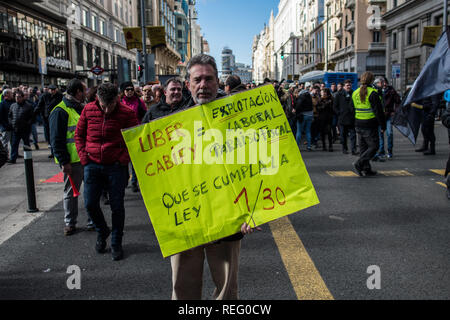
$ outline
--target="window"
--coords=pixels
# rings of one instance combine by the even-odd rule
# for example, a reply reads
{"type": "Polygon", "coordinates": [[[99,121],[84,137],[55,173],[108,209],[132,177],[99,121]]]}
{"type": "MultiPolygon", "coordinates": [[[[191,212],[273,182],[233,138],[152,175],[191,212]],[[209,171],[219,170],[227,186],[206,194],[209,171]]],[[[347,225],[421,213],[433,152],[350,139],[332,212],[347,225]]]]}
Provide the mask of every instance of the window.
{"type": "Polygon", "coordinates": [[[406,85],[413,84],[415,80],[419,74],[421,70],[420,61],[420,56],[416,56],[418,57],[414,57],[407,59],[406,60],[406,85]]]}
{"type": "Polygon", "coordinates": [[[89,12],[85,9],[83,9],[82,12],[82,25],[87,27],[89,23],[89,12]]]}
{"type": "Polygon", "coordinates": [[[93,65],[93,48],[92,44],[88,43],[86,47],[87,59],[87,67],[92,67],[93,65]]]}
{"type": "Polygon", "coordinates": [[[83,66],[84,64],[84,54],[83,41],[79,39],[76,39],[75,42],[76,49],[77,55],[77,62],[76,60],[77,65],[83,66]]]}
{"type": "Polygon", "coordinates": [[[415,26],[408,28],[408,36],[407,40],[408,40],[407,44],[410,45],[417,43],[418,43],[419,39],[419,29],[417,24],[416,26],[415,26]]]}
{"type": "Polygon", "coordinates": [[[109,69],[109,55],[108,51],[104,50],[103,59],[103,65],[104,69],[109,69]]]}
{"type": "Polygon", "coordinates": [[[100,19],[100,32],[101,34],[106,36],[107,34],[106,21],[102,19],[100,19]]]}
{"type": "Polygon", "coordinates": [[[393,33],[392,34],[392,49],[395,50],[397,49],[397,33],[395,32],[393,33]]]}
{"type": "Polygon", "coordinates": [[[98,27],[98,17],[96,15],[92,14],[91,17],[91,26],[92,30],[93,30],[97,32],[98,32],[99,28],[98,27]]]}
{"type": "Polygon", "coordinates": [[[381,35],[380,31],[373,31],[373,42],[380,42],[381,40],[381,35]]]}

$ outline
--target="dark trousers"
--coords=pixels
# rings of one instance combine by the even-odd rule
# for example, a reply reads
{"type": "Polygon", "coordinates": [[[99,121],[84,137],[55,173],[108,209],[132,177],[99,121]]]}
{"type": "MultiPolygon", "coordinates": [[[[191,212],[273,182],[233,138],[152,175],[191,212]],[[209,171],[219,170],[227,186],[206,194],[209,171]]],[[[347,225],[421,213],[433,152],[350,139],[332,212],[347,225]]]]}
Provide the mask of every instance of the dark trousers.
{"type": "Polygon", "coordinates": [[[370,128],[366,128],[356,127],[356,132],[358,135],[360,146],[360,158],[356,162],[363,171],[371,170],[370,161],[376,154],[379,146],[379,140],[378,127],[370,128]]]}
{"type": "Polygon", "coordinates": [[[436,137],[434,131],[434,120],[433,123],[423,123],[421,128],[424,139],[424,147],[425,145],[428,149],[428,145],[430,145],[430,148],[434,148],[435,146],[436,137]]]}
{"type": "Polygon", "coordinates": [[[84,168],[84,191],[85,207],[88,214],[92,220],[98,233],[105,238],[109,234],[109,230],[100,206],[100,199],[104,188],[109,192],[109,198],[112,215],[112,229],[111,246],[116,247],[121,245],[122,241],[125,217],[124,198],[128,172],[127,167],[119,164],[109,165],[104,165],[93,163],[89,163],[84,168]]]}
{"type": "Polygon", "coordinates": [[[348,147],[347,140],[348,136],[350,136],[351,150],[352,152],[356,152],[356,134],[355,127],[352,125],[340,125],[340,133],[341,137],[340,137],[343,150],[348,151],[348,147]]]}
{"type": "Polygon", "coordinates": [[[21,131],[17,132],[13,131],[12,133],[11,144],[11,151],[10,160],[15,162],[18,156],[18,151],[21,139],[23,141],[24,145],[30,146],[30,131],[21,131]]]}

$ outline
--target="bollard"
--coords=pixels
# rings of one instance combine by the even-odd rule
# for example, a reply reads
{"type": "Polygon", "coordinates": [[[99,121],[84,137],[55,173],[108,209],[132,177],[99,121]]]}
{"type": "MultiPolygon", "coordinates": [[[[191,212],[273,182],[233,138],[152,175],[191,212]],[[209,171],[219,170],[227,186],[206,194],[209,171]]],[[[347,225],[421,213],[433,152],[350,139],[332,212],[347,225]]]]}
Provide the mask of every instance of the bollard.
{"type": "Polygon", "coordinates": [[[35,184],[34,179],[33,163],[32,156],[32,150],[30,146],[24,145],[23,149],[24,151],[24,159],[25,173],[27,190],[28,202],[28,208],[27,212],[31,213],[39,211],[36,206],[35,184]]]}

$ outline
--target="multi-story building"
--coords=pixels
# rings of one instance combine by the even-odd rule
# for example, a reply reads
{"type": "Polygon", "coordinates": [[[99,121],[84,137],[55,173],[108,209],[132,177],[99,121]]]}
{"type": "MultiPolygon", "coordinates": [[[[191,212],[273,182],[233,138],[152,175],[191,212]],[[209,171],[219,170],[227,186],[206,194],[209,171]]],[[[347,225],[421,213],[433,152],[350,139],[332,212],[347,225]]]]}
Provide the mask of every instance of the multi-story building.
{"type": "Polygon", "coordinates": [[[384,75],[385,69],[384,63],[386,48],[385,31],[385,25],[381,19],[381,15],[385,12],[386,6],[386,0],[338,0],[336,1],[326,0],[326,29],[325,39],[329,39],[325,46],[326,50],[325,57],[322,62],[329,67],[332,65],[331,70],[347,72],[356,72],[360,75],[366,71],[370,71],[377,75],[384,75]]]}
{"type": "MultiPolygon", "coordinates": [[[[400,0],[387,0],[387,11],[382,17],[386,24],[386,28],[387,38],[386,42],[388,54],[385,61],[385,71],[386,75],[396,89],[404,92],[407,86],[413,84],[431,53],[432,48],[420,45],[425,26],[442,26],[443,22],[443,0],[416,0],[412,1],[400,0]],[[400,73],[398,78],[392,74],[392,65],[400,67],[400,73]]],[[[449,13],[446,18],[449,19],[449,13]]]]}
{"type": "Polygon", "coordinates": [[[135,79],[135,52],[126,49],[122,27],[135,24],[137,20],[136,0],[121,1],[115,0],[90,0],[52,1],[48,0],[34,1],[22,1],[0,1],[0,34],[0,70],[4,70],[0,76],[0,80],[15,85],[19,84],[38,85],[53,83],[64,86],[72,78],[77,77],[85,80],[88,86],[96,85],[101,81],[109,81],[118,82],[135,79]],[[93,66],[99,66],[105,69],[104,73],[98,76],[89,71],[93,66]],[[38,70],[43,67],[44,72],[46,64],[47,73],[42,78],[38,70]],[[47,62],[39,66],[39,57],[47,62]]]}
{"type": "Polygon", "coordinates": [[[300,13],[296,22],[299,33],[297,41],[297,52],[300,53],[296,58],[296,64],[300,64],[295,79],[299,75],[314,70],[318,64],[322,61],[324,53],[324,28],[323,24],[324,18],[324,0],[310,0],[306,1],[300,1],[298,9],[300,13]]]}
{"type": "Polygon", "coordinates": [[[220,77],[222,81],[226,81],[227,77],[231,75],[235,67],[235,57],[231,49],[227,47],[225,47],[222,51],[222,66],[221,75],[220,77]]]}
{"type": "Polygon", "coordinates": [[[187,61],[188,55],[188,44],[190,28],[189,19],[190,18],[189,13],[189,8],[187,0],[175,0],[174,9],[175,16],[176,22],[176,37],[177,41],[176,50],[180,53],[181,57],[181,62],[183,63],[187,61]]]}
{"type": "Polygon", "coordinates": [[[70,33],[66,24],[66,19],[62,15],[64,8],[60,6],[44,6],[33,1],[18,1],[0,1],[0,83],[7,83],[14,86],[25,84],[31,86],[39,86],[45,83],[63,84],[75,76],[72,66],[72,54],[70,50],[70,33]],[[39,70],[39,57],[48,58],[47,70],[46,74],[42,79],[39,70]]]}
{"type": "Polygon", "coordinates": [[[299,54],[297,55],[300,44],[300,35],[305,31],[298,22],[302,12],[301,9],[301,4],[307,0],[280,0],[278,7],[278,13],[274,20],[274,53],[275,57],[274,70],[275,78],[279,79],[283,78],[293,80],[295,74],[298,74],[300,66],[299,54]],[[284,57],[280,54],[284,52],[284,57]]]}
{"type": "MultiPolygon", "coordinates": [[[[376,75],[385,75],[385,55],[386,49],[385,24],[381,18],[386,10],[386,0],[280,0],[277,15],[274,22],[274,38],[275,64],[272,68],[278,81],[282,78],[296,80],[301,75],[314,70],[323,69],[348,72],[356,72],[360,75],[367,70],[371,71],[376,75]],[[282,60],[281,56],[282,51],[284,55],[282,60]]],[[[254,53],[258,54],[258,46],[256,42],[253,47],[254,53]]],[[[262,33],[253,41],[262,41],[262,33]]],[[[254,76],[259,76],[257,70],[254,76]]],[[[263,67],[257,65],[258,69],[263,67]]]]}
{"type": "Polygon", "coordinates": [[[252,82],[252,71],[251,67],[242,63],[236,63],[233,71],[232,74],[235,75],[239,76],[241,80],[241,83],[247,84],[252,82]]]}
{"type": "Polygon", "coordinates": [[[274,47],[274,21],[273,10],[270,16],[269,21],[259,35],[255,36],[253,42],[252,47],[253,81],[256,83],[262,83],[265,78],[273,79],[275,77],[274,66],[275,62],[274,47]]]}
{"type": "MultiPolygon", "coordinates": [[[[181,56],[177,49],[178,41],[177,17],[175,13],[175,4],[179,13],[184,11],[182,7],[179,11],[177,6],[182,5],[182,1],[168,0],[145,0],[146,18],[146,26],[165,26],[165,31],[166,45],[151,49],[151,44],[149,40],[147,43],[147,53],[150,53],[154,55],[154,61],[155,75],[171,75],[179,73],[179,69],[178,67],[182,57],[181,56]]],[[[140,6],[138,3],[138,10],[140,10],[140,6]]],[[[139,25],[141,25],[140,18],[139,20],[139,25]]]]}
{"type": "MultiPolygon", "coordinates": [[[[86,79],[89,87],[104,81],[120,82],[136,80],[136,50],[127,50],[123,31],[123,27],[136,26],[138,22],[137,15],[137,0],[120,1],[118,0],[72,0],[68,2],[67,16],[79,22],[78,26],[68,26],[71,30],[71,46],[73,54],[73,61],[74,69],[78,76],[86,79]],[[99,66],[107,71],[98,76],[89,71],[94,66],[99,66]]],[[[53,1],[46,1],[48,6],[53,1]]]]}

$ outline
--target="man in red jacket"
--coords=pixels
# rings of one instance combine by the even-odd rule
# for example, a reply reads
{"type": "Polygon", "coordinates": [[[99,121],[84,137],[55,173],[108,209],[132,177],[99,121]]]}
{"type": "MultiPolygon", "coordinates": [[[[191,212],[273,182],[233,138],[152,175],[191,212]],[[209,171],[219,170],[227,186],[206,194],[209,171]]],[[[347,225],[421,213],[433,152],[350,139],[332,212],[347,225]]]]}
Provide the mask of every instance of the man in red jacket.
{"type": "Polygon", "coordinates": [[[129,155],[120,130],[138,125],[138,121],[134,112],[119,102],[117,87],[109,83],[101,84],[98,88],[96,101],[87,104],[83,110],[77,125],[75,140],[77,149],[81,162],[84,167],[84,180],[85,184],[84,191],[85,206],[88,213],[95,225],[98,234],[95,248],[98,253],[106,253],[106,240],[112,231],[111,244],[112,260],[121,260],[123,256],[122,241],[125,217],[124,196],[128,178],[127,166],[130,161],[129,155]],[[100,205],[100,200],[104,187],[108,190],[112,215],[112,230],[108,227],[103,215],[100,205]]]}

